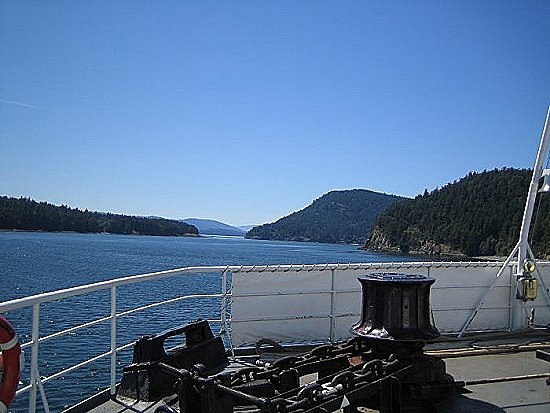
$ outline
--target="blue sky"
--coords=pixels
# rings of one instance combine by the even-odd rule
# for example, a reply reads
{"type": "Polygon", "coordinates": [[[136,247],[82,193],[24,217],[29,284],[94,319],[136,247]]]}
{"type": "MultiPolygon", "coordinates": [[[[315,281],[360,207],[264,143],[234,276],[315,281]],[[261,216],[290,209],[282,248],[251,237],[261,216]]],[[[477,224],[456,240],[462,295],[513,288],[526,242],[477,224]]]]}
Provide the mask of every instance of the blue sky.
{"type": "Polygon", "coordinates": [[[503,167],[532,167],[550,98],[550,1],[518,1],[197,1],[143,1],[43,2],[3,1],[0,5],[0,195],[21,196],[81,208],[125,214],[212,218],[236,225],[266,223],[300,209],[329,190],[361,188],[411,197],[451,182],[473,171],[503,167]]]}

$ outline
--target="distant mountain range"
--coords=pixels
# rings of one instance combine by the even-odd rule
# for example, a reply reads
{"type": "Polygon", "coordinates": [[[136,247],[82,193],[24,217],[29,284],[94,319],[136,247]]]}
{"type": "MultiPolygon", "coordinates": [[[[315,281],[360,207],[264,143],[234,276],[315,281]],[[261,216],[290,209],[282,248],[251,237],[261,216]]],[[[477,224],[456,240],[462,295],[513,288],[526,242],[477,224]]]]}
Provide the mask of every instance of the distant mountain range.
{"type": "Polygon", "coordinates": [[[215,220],[209,219],[187,218],[180,221],[194,226],[199,229],[199,234],[208,235],[235,236],[244,236],[246,232],[243,228],[235,227],[215,220]]]}
{"type": "Polygon", "coordinates": [[[362,189],[354,189],[352,190],[332,191],[315,200],[306,208],[280,219],[275,222],[255,227],[246,234],[246,238],[259,239],[318,242],[335,243],[357,243],[364,244],[369,236],[375,221],[382,212],[397,202],[407,198],[362,189]]]}

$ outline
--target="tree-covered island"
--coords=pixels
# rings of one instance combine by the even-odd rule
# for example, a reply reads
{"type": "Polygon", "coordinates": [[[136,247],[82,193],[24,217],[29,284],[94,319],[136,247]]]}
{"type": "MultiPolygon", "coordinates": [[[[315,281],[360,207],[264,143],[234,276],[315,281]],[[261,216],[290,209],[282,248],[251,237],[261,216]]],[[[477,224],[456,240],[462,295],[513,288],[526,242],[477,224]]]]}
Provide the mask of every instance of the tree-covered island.
{"type": "MultiPolygon", "coordinates": [[[[404,200],[393,205],[379,216],[370,237],[365,246],[367,249],[386,252],[414,253],[428,255],[462,255],[470,257],[481,256],[507,256],[518,241],[527,193],[533,170],[504,168],[480,172],[471,172],[459,180],[429,192],[427,191],[413,199],[404,200]]],[[[550,258],[550,195],[542,193],[538,196],[532,223],[529,241],[536,257],[550,258]]]]}
{"type": "Polygon", "coordinates": [[[198,231],[196,227],[179,221],[160,218],[149,218],[107,213],[84,211],[63,205],[58,206],[44,202],[37,202],[28,198],[15,198],[3,196],[0,199],[0,230],[46,231],[51,232],[72,231],[80,233],[105,233],[145,235],[166,236],[198,236],[198,231]]]}
{"type": "MultiPolygon", "coordinates": [[[[275,222],[256,227],[247,233],[246,238],[281,240],[365,244],[365,249],[388,253],[406,253],[433,256],[461,256],[468,257],[497,255],[504,256],[509,254],[518,240],[521,222],[532,170],[504,168],[480,172],[472,172],[460,179],[430,192],[426,190],[413,199],[377,193],[365,190],[332,191],[315,200],[311,205],[275,222]]],[[[550,257],[550,194],[539,194],[531,229],[530,245],[537,257],[550,257]]]]}
{"type": "MultiPolygon", "coordinates": [[[[246,238],[341,243],[357,243],[370,250],[438,256],[453,255],[471,256],[508,255],[518,240],[523,211],[532,170],[504,168],[490,171],[472,172],[460,179],[430,192],[426,191],[412,199],[362,190],[332,191],[318,198],[305,208],[275,222],[256,227],[247,233],[246,238]]],[[[199,234],[196,227],[180,221],[84,211],[63,205],[58,206],[25,198],[11,198],[3,195],[0,199],[0,230],[53,231],[71,231],[83,233],[107,233],[175,236],[199,234]]],[[[539,194],[531,227],[530,244],[536,257],[550,258],[550,194],[539,194]]]]}

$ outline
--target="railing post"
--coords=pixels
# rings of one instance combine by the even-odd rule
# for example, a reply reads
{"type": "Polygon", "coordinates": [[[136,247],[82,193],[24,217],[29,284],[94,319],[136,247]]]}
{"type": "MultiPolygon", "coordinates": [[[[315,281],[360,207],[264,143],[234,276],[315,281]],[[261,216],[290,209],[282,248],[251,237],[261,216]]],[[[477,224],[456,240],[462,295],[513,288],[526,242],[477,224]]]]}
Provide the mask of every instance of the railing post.
{"type": "Polygon", "coordinates": [[[233,358],[235,356],[227,322],[227,302],[228,304],[227,295],[227,274],[228,270],[226,268],[222,273],[222,278],[221,295],[222,293],[221,302],[221,307],[220,311],[222,330],[228,339],[230,350],[233,358]]]}
{"type": "Polygon", "coordinates": [[[30,379],[31,388],[29,398],[29,413],[35,413],[37,401],[37,387],[39,376],[38,370],[39,340],[40,314],[40,304],[38,303],[33,304],[32,337],[30,379]]]}
{"type": "Polygon", "coordinates": [[[222,278],[221,293],[222,293],[220,314],[221,316],[222,326],[225,332],[226,324],[226,312],[227,296],[226,298],[227,290],[227,271],[225,270],[223,271],[222,272],[222,278]]]}
{"type": "Polygon", "coordinates": [[[114,396],[116,392],[116,353],[117,339],[116,335],[117,333],[116,329],[117,325],[117,314],[116,307],[117,309],[116,296],[116,285],[111,288],[111,303],[110,326],[110,341],[111,351],[110,382],[110,392],[111,396],[114,396]]]}
{"type": "Polygon", "coordinates": [[[335,284],[335,270],[331,268],[331,282],[330,305],[330,342],[333,343],[335,342],[335,325],[336,321],[334,311],[335,313],[335,290],[334,292],[335,284]]]}
{"type": "Polygon", "coordinates": [[[509,307],[508,312],[508,324],[507,328],[509,332],[513,330],[514,308],[517,299],[516,296],[516,279],[517,277],[513,266],[509,266],[509,285],[510,287],[508,303],[509,307]]]}
{"type": "Polygon", "coordinates": [[[38,387],[40,391],[41,396],[44,409],[45,413],[50,413],[49,405],[47,399],[44,388],[43,384],[40,378],[38,380],[38,387]]]}

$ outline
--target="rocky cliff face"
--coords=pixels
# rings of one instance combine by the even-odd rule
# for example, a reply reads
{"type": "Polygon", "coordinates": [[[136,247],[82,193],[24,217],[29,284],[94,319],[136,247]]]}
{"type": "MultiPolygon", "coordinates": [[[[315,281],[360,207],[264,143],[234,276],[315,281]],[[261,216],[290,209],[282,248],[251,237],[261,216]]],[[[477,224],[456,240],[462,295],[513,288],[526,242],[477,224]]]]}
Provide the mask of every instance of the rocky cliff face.
{"type": "Polygon", "coordinates": [[[394,253],[401,252],[399,247],[391,243],[387,234],[380,229],[381,228],[376,227],[373,231],[370,239],[366,241],[365,245],[365,249],[370,250],[384,252],[389,252],[394,253]]]}
{"type": "Polygon", "coordinates": [[[436,242],[432,240],[424,239],[420,238],[419,232],[413,230],[409,231],[408,243],[403,245],[397,245],[392,243],[388,234],[378,227],[374,227],[371,237],[365,244],[365,249],[373,251],[377,251],[387,253],[406,253],[416,255],[420,255],[437,257],[444,256],[465,256],[464,254],[448,245],[436,242]]]}

